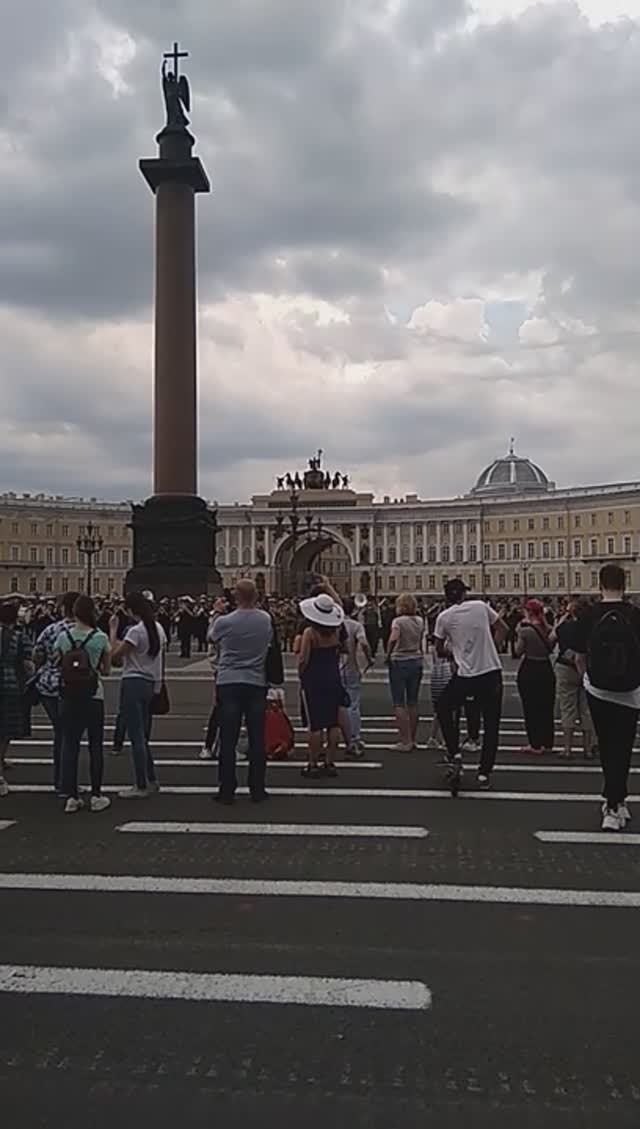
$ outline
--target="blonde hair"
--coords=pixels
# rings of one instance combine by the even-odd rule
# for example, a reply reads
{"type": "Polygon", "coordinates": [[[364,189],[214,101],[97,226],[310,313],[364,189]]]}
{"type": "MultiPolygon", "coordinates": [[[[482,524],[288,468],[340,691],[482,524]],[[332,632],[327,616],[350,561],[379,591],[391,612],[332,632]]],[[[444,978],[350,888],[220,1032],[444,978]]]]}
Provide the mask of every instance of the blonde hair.
{"type": "Polygon", "coordinates": [[[411,594],[407,593],[403,593],[396,599],[396,614],[399,616],[404,615],[415,616],[417,613],[417,602],[415,597],[411,594]]]}

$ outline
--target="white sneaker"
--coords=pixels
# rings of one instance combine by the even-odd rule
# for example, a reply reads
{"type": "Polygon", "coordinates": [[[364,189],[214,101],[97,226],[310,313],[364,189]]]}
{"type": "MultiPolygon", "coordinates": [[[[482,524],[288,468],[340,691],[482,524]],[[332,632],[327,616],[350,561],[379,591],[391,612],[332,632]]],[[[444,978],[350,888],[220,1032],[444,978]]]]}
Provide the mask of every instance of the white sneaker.
{"type": "Polygon", "coordinates": [[[64,812],[68,814],[73,814],[83,809],[84,803],[81,799],[77,799],[73,797],[69,797],[66,802],[64,812]]]}
{"type": "Polygon", "coordinates": [[[0,777],[0,797],[5,797],[9,795],[10,791],[9,786],[4,778],[5,777],[0,777]]]}
{"type": "Polygon", "coordinates": [[[478,742],[470,739],[466,739],[462,746],[462,749],[471,752],[475,753],[479,752],[480,747],[478,742]]]}
{"type": "Polygon", "coordinates": [[[631,812],[627,804],[625,803],[618,806],[618,814],[625,824],[631,820],[632,816],[631,812]]]}
{"type": "Polygon", "coordinates": [[[101,795],[92,795],[90,801],[90,810],[93,812],[100,812],[107,809],[111,806],[111,800],[107,796],[101,795]]]}
{"type": "Polygon", "coordinates": [[[439,748],[438,742],[434,737],[430,737],[427,742],[427,749],[435,749],[439,748]]]}
{"type": "Polygon", "coordinates": [[[198,755],[200,760],[213,760],[213,751],[205,746],[201,750],[198,755]]]}
{"type": "Polygon", "coordinates": [[[141,789],[136,786],[132,786],[121,790],[118,794],[119,798],[129,800],[139,800],[148,798],[150,794],[149,789],[141,789]]]}
{"type": "Polygon", "coordinates": [[[620,815],[618,810],[614,811],[607,808],[603,817],[602,824],[602,830],[615,832],[623,830],[625,823],[624,819],[620,815]]]}

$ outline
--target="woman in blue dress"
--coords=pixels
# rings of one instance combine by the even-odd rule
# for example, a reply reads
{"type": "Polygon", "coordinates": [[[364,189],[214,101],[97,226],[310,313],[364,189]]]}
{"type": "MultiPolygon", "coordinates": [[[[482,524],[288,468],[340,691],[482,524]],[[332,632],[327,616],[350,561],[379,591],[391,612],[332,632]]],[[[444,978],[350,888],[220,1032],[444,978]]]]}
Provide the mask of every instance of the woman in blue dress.
{"type": "Polygon", "coordinates": [[[303,704],[308,728],[308,763],[302,771],[303,776],[316,779],[324,775],[335,777],[337,773],[335,762],[340,733],[339,711],[345,704],[345,693],[340,674],[341,630],[344,619],[344,609],[327,593],[320,594],[300,602],[300,610],[306,622],[299,646],[299,671],[303,704]],[[328,734],[325,765],[320,765],[325,730],[328,734]]]}

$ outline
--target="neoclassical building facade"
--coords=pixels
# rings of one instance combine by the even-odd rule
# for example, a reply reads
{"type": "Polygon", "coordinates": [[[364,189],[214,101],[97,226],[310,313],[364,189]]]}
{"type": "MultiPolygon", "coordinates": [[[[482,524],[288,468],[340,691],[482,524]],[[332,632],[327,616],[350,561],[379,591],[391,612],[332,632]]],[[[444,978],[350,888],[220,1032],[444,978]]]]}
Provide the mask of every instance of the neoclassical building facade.
{"type": "MultiPolygon", "coordinates": [[[[558,489],[536,464],[511,452],[486,467],[469,493],[456,498],[428,501],[411,494],[397,501],[354,490],[345,476],[327,474],[315,458],[303,474],[284,476],[271,493],[255,495],[249,503],[218,506],[217,564],[227,587],[243,576],[252,577],[266,593],[300,593],[312,572],[326,572],[343,593],[362,591],[388,596],[407,590],[426,597],[439,595],[447,578],[460,575],[473,591],[498,599],[503,596],[589,594],[597,590],[598,571],[603,561],[616,561],[625,569],[629,591],[640,595],[640,482],[558,489]]],[[[89,521],[99,526],[104,544],[95,566],[94,590],[103,594],[122,591],[124,578],[132,562],[130,508],[126,504],[5,493],[0,499],[0,589],[55,595],[83,583],[84,563],[75,543],[89,521]]]]}

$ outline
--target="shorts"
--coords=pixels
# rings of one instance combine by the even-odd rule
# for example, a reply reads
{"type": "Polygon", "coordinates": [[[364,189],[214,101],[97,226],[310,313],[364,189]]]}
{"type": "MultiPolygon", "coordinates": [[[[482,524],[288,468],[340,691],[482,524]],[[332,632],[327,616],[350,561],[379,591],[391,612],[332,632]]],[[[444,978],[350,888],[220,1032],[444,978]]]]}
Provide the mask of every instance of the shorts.
{"type": "Polygon", "coordinates": [[[389,665],[389,677],[392,700],[394,707],[413,707],[417,705],[423,674],[423,664],[421,659],[407,659],[405,660],[392,660],[389,665]]]}

